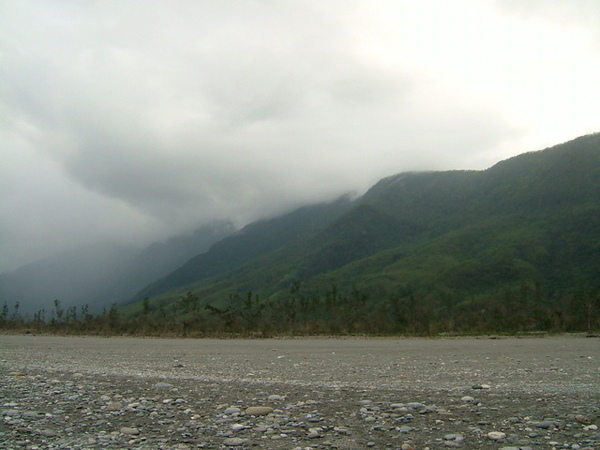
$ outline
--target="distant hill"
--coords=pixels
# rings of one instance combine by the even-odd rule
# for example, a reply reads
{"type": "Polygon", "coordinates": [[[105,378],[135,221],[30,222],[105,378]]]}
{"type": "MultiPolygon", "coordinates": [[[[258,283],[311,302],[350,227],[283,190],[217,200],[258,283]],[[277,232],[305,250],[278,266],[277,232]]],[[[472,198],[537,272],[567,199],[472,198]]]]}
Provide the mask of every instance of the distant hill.
{"type": "Polygon", "coordinates": [[[176,268],[192,257],[207,250],[210,246],[233,232],[234,228],[230,222],[219,222],[202,227],[188,235],[175,237],[163,242],[157,242],[144,249],[140,249],[108,243],[83,246],[24,266],[12,272],[0,275],[0,304],[6,303],[12,309],[18,301],[20,314],[29,315],[44,308],[49,319],[54,300],[58,299],[64,307],[88,305],[90,312],[98,312],[114,303],[119,303],[129,298],[146,285],[176,268]]]}
{"type": "Polygon", "coordinates": [[[593,302],[600,291],[600,134],[593,134],[541,151],[528,153],[500,162],[487,170],[403,173],[383,179],[357,200],[305,208],[279,218],[255,223],[214,245],[209,250],[138,293],[126,311],[131,314],[140,309],[142,298],[150,297],[155,305],[174,308],[188,290],[210,307],[227,308],[250,292],[272,303],[289,301],[291,291],[306,297],[331,294],[336,289],[363,299],[365,314],[384,313],[392,301],[407,308],[419,308],[439,318],[443,311],[470,310],[470,320],[492,304],[497,312],[520,301],[529,308],[542,305],[565,309],[583,297],[593,302]]]}

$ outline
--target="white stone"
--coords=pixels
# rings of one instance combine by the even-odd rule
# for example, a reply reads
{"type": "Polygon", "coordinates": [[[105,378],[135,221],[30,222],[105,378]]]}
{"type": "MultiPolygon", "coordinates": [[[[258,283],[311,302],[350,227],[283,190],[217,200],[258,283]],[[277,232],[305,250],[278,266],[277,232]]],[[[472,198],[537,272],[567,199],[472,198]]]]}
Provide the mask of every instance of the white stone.
{"type": "Polygon", "coordinates": [[[487,433],[488,438],[494,440],[500,440],[506,438],[506,434],[502,432],[494,431],[487,433]]]}

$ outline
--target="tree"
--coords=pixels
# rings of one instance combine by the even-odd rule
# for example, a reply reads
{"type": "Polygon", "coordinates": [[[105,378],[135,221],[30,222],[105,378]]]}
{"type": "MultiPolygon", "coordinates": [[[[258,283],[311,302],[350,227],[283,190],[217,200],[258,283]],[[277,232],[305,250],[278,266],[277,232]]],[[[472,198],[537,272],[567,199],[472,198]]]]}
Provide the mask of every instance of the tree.
{"type": "Polygon", "coordinates": [[[188,291],[186,294],[180,297],[178,304],[185,314],[191,314],[195,321],[198,319],[200,314],[200,301],[198,295],[194,294],[192,291],[188,291]]]}

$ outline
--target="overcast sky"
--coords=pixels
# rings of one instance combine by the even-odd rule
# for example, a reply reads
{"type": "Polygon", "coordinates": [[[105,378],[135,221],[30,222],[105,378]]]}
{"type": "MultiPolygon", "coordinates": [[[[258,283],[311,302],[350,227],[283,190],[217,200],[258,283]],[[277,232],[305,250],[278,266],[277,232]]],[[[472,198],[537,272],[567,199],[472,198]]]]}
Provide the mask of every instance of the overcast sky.
{"type": "Polygon", "coordinates": [[[309,202],[328,200],[349,191],[361,193],[380,178],[407,170],[483,169],[506,157],[547,147],[600,129],[600,1],[594,0],[389,0],[179,0],[2,0],[0,8],[0,273],[59,250],[85,242],[112,240],[139,244],[190,230],[211,219],[232,218],[239,225],[309,202]]]}

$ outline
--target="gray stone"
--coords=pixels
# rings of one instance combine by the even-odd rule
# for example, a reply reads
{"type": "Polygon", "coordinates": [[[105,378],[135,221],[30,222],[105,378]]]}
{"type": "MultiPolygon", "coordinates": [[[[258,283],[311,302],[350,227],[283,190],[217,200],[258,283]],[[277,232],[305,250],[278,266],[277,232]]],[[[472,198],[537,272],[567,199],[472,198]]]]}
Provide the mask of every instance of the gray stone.
{"type": "Polygon", "coordinates": [[[487,433],[487,437],[492,440],[500,440],[506,438],[506,434],[502,432],[494,431],[487,433]]]}
{"type": "Polygon", "coordinates": [[[240,446],[245,444],[246,440],[241,438],[234,437],[232,438],[228,438],[223,441],[223,444],[227,446],[240,446]]]}
{"type": "Polygon", "coordinates": [[[322,437],[321,432],[322,430],[319,428],[309,428],[309,432],[307,437],[313,439],[322,437]]]}
{"type": "Polygon", "coordinates": [[[227,415],[231,415],[233,414],[240,413],[241,411],[241,409],[237,407],[228,407],[230,408],[226,408],[223,413],[227,415]]]}
{"type": "Polygon", "coordinates": [[[245,410],[245,414],[249,415],[258,416],[267,415],[273,412],[275,410],[271,407],[261,406],[251,406],[253,407],[249,407],[245,410]]]}
{"type": "Polygon", "coordinates": [[[421,409],[425,407],[426,406],[422,403],[416,402],[410,402],[405,405],[405,406],[409,408],[416,409],[421,409]]]}
{"type": "Polygon", "coordinates": [[[106,407],[106,411],[120,411],[123,407],[123,405],[119,402],[109,402],[106,407]]]}

